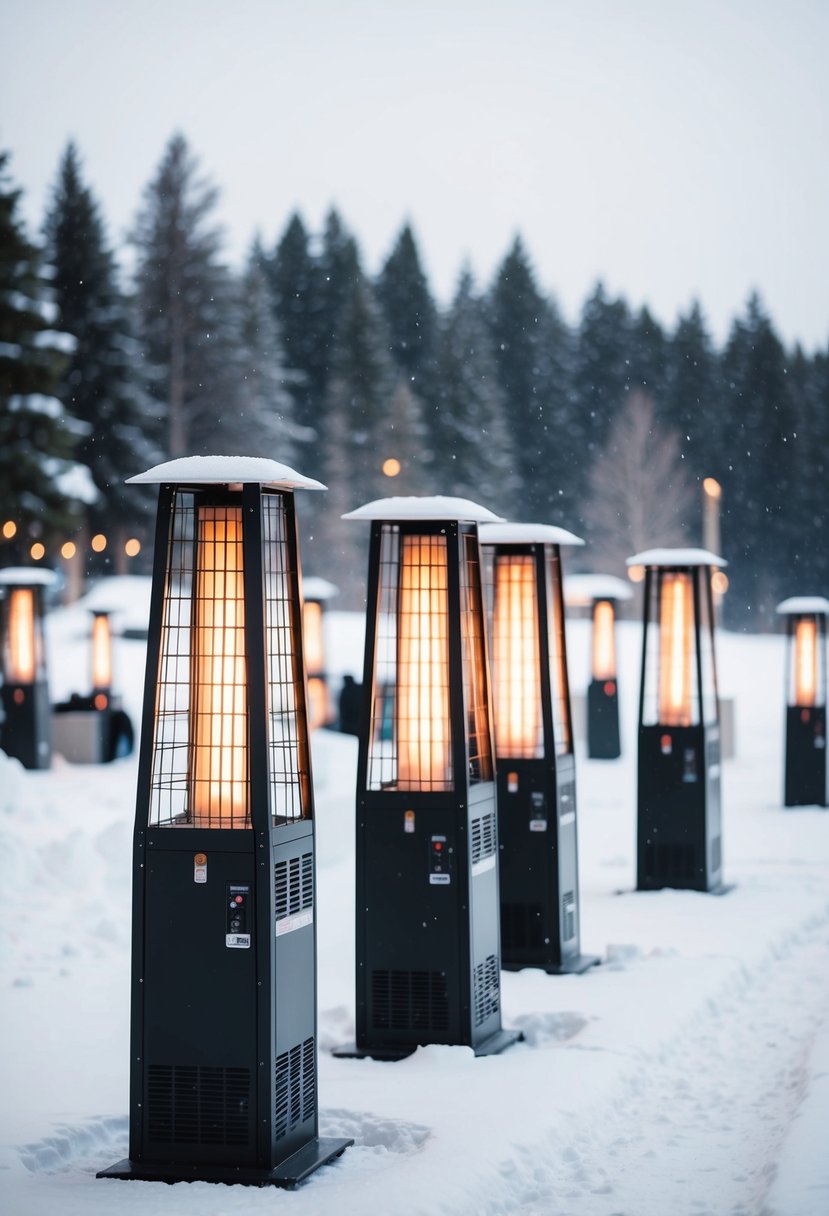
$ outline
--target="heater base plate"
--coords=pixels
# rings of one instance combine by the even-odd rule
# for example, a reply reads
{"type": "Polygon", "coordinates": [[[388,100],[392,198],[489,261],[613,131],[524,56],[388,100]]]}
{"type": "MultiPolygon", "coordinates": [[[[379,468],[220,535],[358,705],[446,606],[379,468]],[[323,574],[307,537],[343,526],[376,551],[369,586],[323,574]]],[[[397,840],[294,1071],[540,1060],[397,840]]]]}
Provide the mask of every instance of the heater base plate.
{"type": "Polygon", "coordinates": [[[135,1162],[125,1159],[96,1174],[96,1178],[112,1178],[122,1180],[158,1181],[168,1183],[202,1181],[214,1183],[237,1184],[262,1187],[270,1185],[290,1189],[301,1183],[318,1168],[334,1160],[354,1143],[353,1139],[315,1138],[275,1168],[269,1170],[252,1167],[212,1166],[208,1164],[199,1164],[188,1167],[184,1162],[162,1163],[135,1162]]]}
{"type": "Polygon", "coordinates": [[[717,896],[725,896],[735,889],[737,883],[721,883],[715,886],[705,889],[690,887],[678,887],[667,885],[660,887],[639,887],[631,889],[620,889],[614,892],[618,895],[627,895],[665,890],[690,891],[694,893],[717,896]]]}
{"type": "Polygon", "coordinates": [[[580,954],[566,959],[560,964],[547,964],[532,962],[506,962],[502,960],[502,969],[513,972],[528,969],[539,969],[550,975],[583,974],[592,967],[600,965],[601,961],[598,956],[580,954]]]}
{"type": "MultiPolygon", "coordinates": [[[[337,1058],[350,1059],[372,1059],[385,1062],[395,1062],[409,1057],[417,1050],[418,1044],[381,1045],[361,1047],[351,1043],[332,1049],[332,1055],[337,1058]]],[[[523,1032],[516,1030],[501,1030],[472,1047],[476,1056],[485,1056],[498,1054],[516,1042],[523,1040],[523,1032]]],[[[465,1046],[461,1044],[446,1044],[450,1046],[465,1046]]]]}

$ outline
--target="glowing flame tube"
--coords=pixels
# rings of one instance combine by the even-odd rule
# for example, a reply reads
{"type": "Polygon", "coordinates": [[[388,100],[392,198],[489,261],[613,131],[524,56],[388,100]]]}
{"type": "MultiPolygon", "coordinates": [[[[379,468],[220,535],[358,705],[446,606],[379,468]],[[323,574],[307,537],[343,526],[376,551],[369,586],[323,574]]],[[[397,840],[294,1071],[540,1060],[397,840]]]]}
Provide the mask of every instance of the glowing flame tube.
{"type": "Polygon", "coordinates": [[[13,588],[9,594],[7,657],[6,679],[11,684],[32,684],[35,680],[36,668],[35,593],[31,588],[13,588]]]}
{"type": "Polygon", "coordinates": [[[684,573],[664,573],[661,582],[660,620],[659,709],[659,722],[664,725],[680,726],[691,725],[692,719],[693,600],[691,576],[684,573]]]}
{"type": "Polygon", "coordinates": [[[805,617],[797,620],[795,628],[794,645],[794,657],[795,705],[804,708],[816,706],[817,684],[817,623],[814,617],[805,617]]]}
{"type": "Polygon", "coordinates": [[[402,536],[401,542],[400,593],[398,619],[397,722],[398,762],[398,788],[408,790],[450,790],[452,780],[448,680],[447,538],[440,536],[402,536]]]}
{"type": "Polygon", "coordinates": [[[516,758],[533,758],[541,754],[541,704],[535,562],[531,555],[496,556],[494,566],[493,646],[494,716],[497,756],[516,758]]]}
{"type": "Polygon", "coordinates": [[[324,671],[324,654],[322,620],[322,609],[319,602],[311,600],[305,602],[303,606],[303,639],[306,668],[309,675],[318,675],[324,671]]]}
{"type": "Polygon", "coordinates": [[[592,641],[592,678],[598,681],[616,680],[615,617],[613,603],[608,600],[598,600],[594,606],[592,641]]]}
{"type": "Polygon", "coordinates": [[[247,698],[245,657],[242,528],[241,507],[199,507],[193,640],[193,736],[191,762],[190,805],[193,821],[197,826],[222,827],[249,827],[249,799],[247,775],[247,698]]]}
{"type": "Polygon", "coordinates": [[[104,692],[109,692],[112,682],[112,646],[110,620],[108,613],[96,613],[93,618],[91,642],[92,664],[92,685],[93,693],[104,692]]]}

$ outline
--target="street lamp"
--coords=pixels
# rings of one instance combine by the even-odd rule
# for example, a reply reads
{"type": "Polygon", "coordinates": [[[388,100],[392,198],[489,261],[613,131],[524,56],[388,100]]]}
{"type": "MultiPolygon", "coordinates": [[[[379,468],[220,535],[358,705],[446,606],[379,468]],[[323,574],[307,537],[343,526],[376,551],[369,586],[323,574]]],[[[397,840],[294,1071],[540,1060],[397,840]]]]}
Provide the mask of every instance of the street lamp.
{"type": "Polygon", "coordinates": [[[159,495],[134,840],[133,975],[129,1157],[98,1176],[123,1179],[196,1180],[293,1186],[351,1142],[318,1139],[314,823],[301,636],[299,559],[292,490],[325,488],[272,459],[195,456],[168,462],[130,480],[159,486],[159,495]]]}
{"type": "Polygon", "coordinates": [[[356,1043],[334,1054],[396,1059],[409,1054],[421,1043],[465,1044],[479,1055],[501,1051],[519,1036],[501,1029],[497,820],[477,523],[498,518],[469,500],[447,497],[401,498],[373,501],[343,518],[371,521],[364,678],[365,726],[359,740],[356,840],[357,941],[356,1043]]]}
{"type": "Polygon", "coordinates": [[[591,608],[592,619],[590,680],[587,695],[587,734],[588,756],[593,759],[617,759],[621,753],[618,701],[618,679],[616,649],[616,630],[617,604],[631,599],[633,594],[629,585],[621,579],[604,574],[581,574],[567,577],[565,581],[565,599],[568,604],[591,608]]]}
{"type": "Polygon", "coordinates": [[[655,549],[637,555],[627,562],[645,568],[644,623],[639,719],[638,800],[638,889],[643,890],[676,887],[719,893],[723,892],[720,789],[720,722],[715,659],[711,571],[726,564],[717,555],[701,549],[655,549]]]}
{"type": "Polygon", "coordinates": [[[328,725],[331,720],[331,711],[325,651],[324,626],[325,603],[338,594],[338,587],[322,578],[309,577],[303,579],[303,642],[308,684],[309,725],[311,729],[328,725]]]}
{"type": "Polygon", "coordinates": [[[561,547],[584,543],[565,529],[538,524],[483,523],[479,532],[487,569],[497,780],[502,965],[509,970],[534,965],[554,974],[584,971],[598,960],[580,953],[580,918],[575,773],[567,664],[562,577],[561,547]]]}
{"type": "Polygon", "coordinates": [[[787,692],[784,806],[827,805],[826,714],[827,671],[826,666],[826,639],[829,599],[810,597],[791,597],[778,605],[777,612],[786,618],[787,640],[787,692]]]}
{"type": "Polygon", "coordinates": [[[12,567],[0,570],[0,588],[6,592],[0,606],[2,613],[2,701],[5,717],[0,734],[0,746],[8,755],[18,759],[25,768],[33,770],[48,769],[51,763],[52,748],[51,719],[43,623],[45,590],[58,582],[52,571],[27,567],[12,567]]]}

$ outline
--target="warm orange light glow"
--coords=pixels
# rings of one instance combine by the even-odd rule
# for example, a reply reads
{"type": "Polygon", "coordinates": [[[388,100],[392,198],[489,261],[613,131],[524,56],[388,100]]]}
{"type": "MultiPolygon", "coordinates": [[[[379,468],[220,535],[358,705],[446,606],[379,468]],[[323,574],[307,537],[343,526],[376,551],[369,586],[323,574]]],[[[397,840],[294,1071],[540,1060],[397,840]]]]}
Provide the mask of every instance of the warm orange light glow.
{"type": "Polygon", "coordinates": [[[310,675],[320,675],[324,670],[324,655],[322,621],[322,609],[319,601],[305,601],[303,608],[303,645],[306,669],[310,675]]]}
{"type": "Polygon", "coordinates": [[[645,568],[641,565],[635,565],[628,568],[628,576],[630,580],[635,583],[642,582],[645,576],[645,568]]]}
{"type": "Polygon", "coordinates": [[[107,546],[107,539],[105,535],[101,534],[96,534],[91,540],[91,547],[95,553],[103,552],[107,546]]]}
{"type": "Polygon", "coordinates": [[[76,550],[76,546],[74,542],[68,541],[63,544],[60,551],[63,558],[68,560],[75,556],[76,550]]]}
{"type": "Polygon", "coordinates": [[[328,695],[327,686],[323,678],[317,677],[308,677],[308,719],[310,728],[314,729],[326,725],[328,718],[328,695]]]}
{"type": "Polygon", "coordinates": [[[245,662],[242,533],[242,512],[240,507],[200,507],[198,513],[195,614],[193,634],[193,733],[190,806],[193,822],[199,826],[222,827],[245,827],[248,815],[247,750],[247,699],[245,662]]]}
{"type": "Polygon", "coordinates": [[[17,526],[14,521],[8,520],[3,525],[2,532],[4,539],[11,539],[17,534],[17,526]]]}
{"type": "Polygon", "coordinates": [[[608,600],[599,600],[595,605],[593,617],[592,650],[592,675],[595,680],[605,681],[616,679],[615,617],[613,603],[608,600]]]}
{"type": "Polygon", "coordinates": [[[135,538],[129,538],[125,544],[125,554],[129,557],[135,557],[141,552],[141,545],[139,540],[135,538]]]}
{"type": "Polygon", "coordinates": [[[6,677],[10,684],[30,684],[34,682],[36,669],[35,602],[35,592],[29,588],[12,588],[9,594],[8,620],[7,657],[6,677]]]}
{"type": "Polygon", "coordinates": [[[659,720],[662,725],[682,726],[691,724],[693,611],[691,575],[683,573],[666,573],[662,576],[660,611],[659,720]]]}
{"type": "Polygon", "coordinates": [[[398,789],[451,789],[451,736],[448,688],[448,640],[447,553],[446,538],[442,536],[402,536],[401,543],[397,691],[398,789]]]}
{"type": "Polygon", "coordinates": [[[702,483],[705,494],[711,498],[718,499],[722,496],[722,489],[720,483],[715,479],[711,477],[706,477],[702,483]]]}
{"type": "Polygon", "coordinates": [[[812,616],[797,620],[795,627],[794,649],[795,705],[799,707],[812,707],[816,705],[817,682],[817,622],[812,616]]]}
{"type": "Polygon", "coordinates": [[[388,458],[383,462],[382,471],[387,477],[395,477],[400,473],[401,469],[400,461],[395,458],[388,458]]]}
{"type": "Polygon", "coordinates": [[[35,542],[30,549],[30,555],[33,560],[38,561],[44,557],[45,553],[45,548],[43,544],[39,542],[35,542]]]}
{"type": "Polygon", "coordinates": [[[512,554],[496,556],[494,566],[493,643],[493,681],[496,754],[503,757],[533,758],[539,754],[541,721],[540,666],[535,561],[531,555],[512,554]]]}
{"type": "Polygon", "coordinates": [[[92,691],[110,688],[112,681],[112,648],[110,622],[109,616],[105,613],[99,613],[94,616],[92,626],[91,648],[92,652],[92,691]]]}
{"type": "Polygon", "coordinates": [[[712,574],[711,581],[712,590],[716,596],[722,596],[727,591],[729,584],[728,576],[721,570],[717,570],[712,574]]]}

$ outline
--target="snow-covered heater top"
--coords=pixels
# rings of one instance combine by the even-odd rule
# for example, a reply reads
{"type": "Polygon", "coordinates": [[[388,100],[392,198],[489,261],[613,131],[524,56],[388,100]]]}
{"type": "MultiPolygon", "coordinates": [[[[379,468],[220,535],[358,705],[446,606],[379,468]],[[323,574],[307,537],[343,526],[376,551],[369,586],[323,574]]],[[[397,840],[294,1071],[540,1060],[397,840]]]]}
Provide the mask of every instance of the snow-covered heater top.
{"type": "Polygon", "coordinates": [[[681,567],[690,566],[702,566],[725,567],[728,563],[722,558],[707,550],[695,548],[662,548],[644,551],[627,559],[626,563],[627,567],[638,566],[681,567]]]}
{"type": "Polygon", "coordinates": [[[304,575],[302,582],[303,596],[305,600],[325,601],[339,594],[339,588],[324,578],[312,576],[306,577],[304,575]]]}
{"type": "Polygon", "coordinates": [[[823,597],[813,596],[788,597],[776,607],[777,614],[788,615],[829,615],[829,600],[823,597]]]}
{"type": "Polygon", "coordinates": [[[31,567],[8,567],[0,570],[0,586],[21,587],[43,586],[47,587],[54,586],[58,581],[58,575],[50,569],[31,567]]]}
{"type": "Polygon", "coordinates": [[[341,517],[346,520],[389,521],[423,521],[432,520],[463,521],[483,523],[504,523],[503,519],[485,508],[467,499],[448,496],[400,496],[374,500],[341,517]]]}
{"type": "Polygon", "coordinates": [[[155,466],[144,472],[127,479],[128,484],[207,484],[230,485],[253,484],[280,489],[299,489],[322,490],[328,488],[318,481],[304,476],[285,464],[263,457],[231,456],[190,456],[171,460],[155,466]]]}
{"type": "Polygon", "coordinates": [[[587,607],[595,600],[604,599],[626,601],[632,598],[633,594],[632,588],[622,579],[611,575],[599,574],[574,574],[564,578],[564,597],[567,605],[573,607],[587,607]]]}
{"type": "Polygon", "coordinates": [[[553,544],[571,546],[583,545],[584,541],[570,532],[560,527],[535,523],[520,523],[507,522],[483,524],[479,530],[479,538],[482,544],[553,544]]]}

